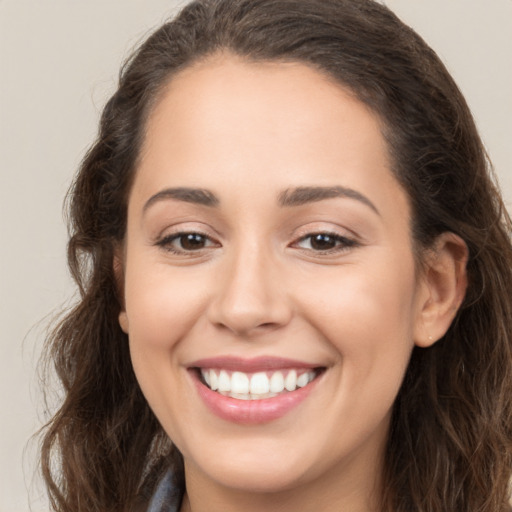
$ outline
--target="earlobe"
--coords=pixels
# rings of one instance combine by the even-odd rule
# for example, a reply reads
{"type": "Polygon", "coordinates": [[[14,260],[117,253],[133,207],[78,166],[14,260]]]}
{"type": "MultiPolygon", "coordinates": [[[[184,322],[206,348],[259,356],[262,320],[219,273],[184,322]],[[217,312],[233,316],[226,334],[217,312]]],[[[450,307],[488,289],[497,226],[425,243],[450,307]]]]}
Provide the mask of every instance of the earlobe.
{"type": "Polygon", "coordinates": [[[468,258],[468,250],[464,241],[457,235],[448,232],[440,235],[426,258],[422,278],[422,288],[420,293],[419,316],[415,329],[414,341],[417,346],[424,347],[431,346],[445,334],[453,321],[466,293],[467,283],[466,267],[468,258]]]}
{"type": "Polygon", "coordinates": [[[121,311],[118,318],[119,322],[119,324],[124,333],[128,334],[129,333],[128,320],[127,315],[125,310],[124,310],[122,311],[121,311]]]}
{"type": "Polygon", "coordinates": [[[113,259],[113,270],[115,278],[118,298],[120,304],[121,310],[118,318],[119,324],[122,330],[128,335],[128,320],[125,307],[124,292],[124,260],[122,256],[122,248],[116,248],[113,259]]]}

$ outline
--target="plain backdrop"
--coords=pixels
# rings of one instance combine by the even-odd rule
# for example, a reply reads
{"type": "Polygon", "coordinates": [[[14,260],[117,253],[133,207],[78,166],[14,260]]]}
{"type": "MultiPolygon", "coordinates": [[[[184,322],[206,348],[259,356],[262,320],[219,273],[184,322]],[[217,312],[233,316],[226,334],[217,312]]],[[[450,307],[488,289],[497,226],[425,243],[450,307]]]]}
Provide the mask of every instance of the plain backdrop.
{"type": "MultiPolygon", "coordinates": [[[[65,258],[66,229],[62,216],[62,201],[78,164],[95,134],[100,110],[114,88],[120,64],[138,42],[186,0],[0,0],[0,316],[2,331],[0,344],[0,512],[37,512],[49,509],[36,471],[37,443],[29,439],[43,423],[43,406],[36,368],[48,320],[62,305],[69,303],[74,291],[67,273],[65,258]]],[[[459,84],[469,103],[495,166],[508,206],[512,198],[512,0],[387,0],[387,4],[406,22],[414,27],[439,54],[459,84]]]]}

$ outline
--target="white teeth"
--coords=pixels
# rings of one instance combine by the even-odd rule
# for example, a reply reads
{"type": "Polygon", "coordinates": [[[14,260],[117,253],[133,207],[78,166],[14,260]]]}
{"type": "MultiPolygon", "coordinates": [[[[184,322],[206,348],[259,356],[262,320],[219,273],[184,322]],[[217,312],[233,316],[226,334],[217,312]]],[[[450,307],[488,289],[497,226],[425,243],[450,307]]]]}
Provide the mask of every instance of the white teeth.
{"type": "Polygon", "coordinates": [[[295,370],[291,370],[287,375],[285,381],[285,387],[288,391],[292,391],[296,389],[297,385],[297,374],[295,370]]]}
{"type": "Polygon", "coordinates": [[[283,391],[285,386],[284,383],[284,378],[282,372],[278,371],[271,376],[270,383],[270,391],[274,393],[279,393],[283,391]]]}
{"type": "Polygon", "coordinates": [[[283,392],[289,392],[304,387],[312,381],[316,376],[316,371],[311,371],[302,373],[298,376],[296,370],[290,370],[285,374],[283,370],[271,372],[259,372],[252,374],[248,374],[236,371],[230,374],[227,370],[205,369],[201,369],[201,374],[204,381],[211,390],[217,391],[223,395],[242,400],[251,400],[269,398],[276,396],[283,392]]]}
{"type": "Polygon", "coordinates": [[[223,370],[221,370],[219,375],[218,386],[218,390],[222,392],[222,391],[226,391],[227,392],[231,391],[231,380],[227,372],[223,370]]]}
{"type": "Polygon", "coordinates": [[[304,373],[297,378],[297,387],[303,387],[307,385],[309,381],[309,375],[308,373],[304,373]]]}
{"type": "Polygon", "coordinates": [[[251,394],[267,394],[270,390],[270,384],[268,376],[263,372],[256,373],[251,377],[250,384],[250,390],[251,394]]]}
{"type": "Polygon", "coordinates": [[[234,372],[231,377],[231,386],[230,391],[234,394],[249,394],[249,379],[247,375],[241,372],[234,372]]]}
{"type": "Polygon", "coordinates": [[[251,395],[248,393],[231,393],[229,396],[233,398],[234,398],[242,400],[251,400],[251,395]]]}
{"type": "Polygon", "coordinates": [[[209,374],[210,384],[211,389],[215,391],[218,390],[218,377],[216,371],[212,370],[202,371],[204,377],[205,374],[209,374]]]}

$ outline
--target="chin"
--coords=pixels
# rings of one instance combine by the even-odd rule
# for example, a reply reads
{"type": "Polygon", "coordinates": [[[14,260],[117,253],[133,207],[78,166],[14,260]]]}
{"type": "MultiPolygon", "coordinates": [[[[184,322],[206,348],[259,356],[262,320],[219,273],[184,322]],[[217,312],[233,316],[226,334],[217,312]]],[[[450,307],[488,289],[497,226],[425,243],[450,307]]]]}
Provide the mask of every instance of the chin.
{"type": "Polygon", "coordinates": [[[301,483],[303,476],[304,475],[291,468],[287,467],[265,466],[247,467],[242,469],[238,466],[222,467],[216,466],[211,472],[211,477],[225,487],[248,493],[276,493],[286,491],[292,489],[301,483]]]}
{"type": "MultiPolygon", "coordinates": [[[[196,458],[195,469],[200,471],[209,481],[215,481],[224,487],[250,493],[274,493],[291,489],[302,483],[306,479],[308,463],[304,458],[291,457],[275,451],[265,453],[260,448],[250,451],[239,451],[235,454],[231,453],[223,453],[222,457],[217,454],[207,455],[201,462],[201,457],[196,458]]],[[[312,462],[308,466],[318,468],[318,461],[312,462]]],[[[187,472],[187,461],[185,457],[185,469],[187,472]]]]}

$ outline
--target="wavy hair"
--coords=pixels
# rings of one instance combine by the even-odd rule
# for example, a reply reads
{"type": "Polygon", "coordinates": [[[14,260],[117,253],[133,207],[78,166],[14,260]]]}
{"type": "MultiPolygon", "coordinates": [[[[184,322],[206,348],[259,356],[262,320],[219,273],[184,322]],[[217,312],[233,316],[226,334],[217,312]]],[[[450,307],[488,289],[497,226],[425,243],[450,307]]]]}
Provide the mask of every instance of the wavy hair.
{"type": "Polygon", "coordinates": [[[81,293],[77,305],[65,314],[47,340],[46,361],[54,365],[64,391],[63,402],[42,433],[41,462],[53,509],[59,512],[89,512],[132,511],[145,503],[159,475],[172,463],[178,478],[183,478],[181,457],[162,430],[141,393],[131,366],[127,337],[117,324],[121,305],[113,270],[113,250],[125,235],[127,200],[144,137],[145,121],[166,84],[181,70],[222,50],[252,61],[300,62],[315,68],[351,91],[378,116],[393,159],[393,172],[408,194],[412,207],[412,233],[420,255],[443,231],[458,234],[469,247],[467,295],[445,337],[429,348],[415,348],[394,408],[385,461],[382,512],[501,512],[508,509],[508,483],[512,465],[512,295],[511,223],[493,179],[491,167],[466,102],[441,61],[425,42],[383,5],[371,0],[196,0],[148,37],[122,68],[117,90],[103,109],[98,137],[85,157],[68,196],[69,234],[68,265],[81,293]]]}

